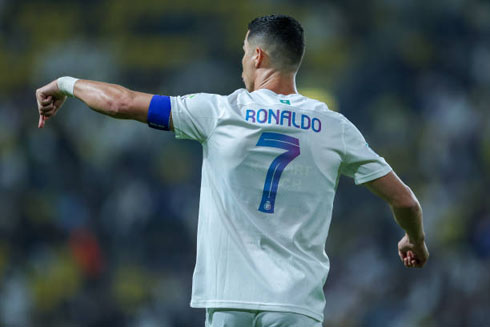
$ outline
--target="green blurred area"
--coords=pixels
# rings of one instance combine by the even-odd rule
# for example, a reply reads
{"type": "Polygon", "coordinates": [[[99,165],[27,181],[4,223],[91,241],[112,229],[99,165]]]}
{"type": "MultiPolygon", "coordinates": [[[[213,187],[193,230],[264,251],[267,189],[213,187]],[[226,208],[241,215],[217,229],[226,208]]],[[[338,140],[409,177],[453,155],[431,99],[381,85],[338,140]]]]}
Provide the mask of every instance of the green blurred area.
{"type": "Polygon", "coordinates": [[[141,124],[102,117],[71,98],[44,130],[38,130],[35,89],[62,75],[117,83],[141,91],[173,95],[201,92],[228,94],[241,87],[242,44],[248,22],[256,16],[274,13],[291,14],[305,26],[306,54],[297,78],[299,93],[323,101],[355,123],[371,145],[412,188],[422,204],[431,259],[422,271],[404,271],[395,252],[401,233],[385,204],[348,180],[341,179],[327,249],[333,265],[326,286],[326,326],[483,326],[489,324],[490,250],[490,110],[490,4],[484,0],[412,1],[279,1],[160,1],[154,0],[24,1],[4,0],[0,2],[0,325],[14,326],[201,326],[205,314],[188,307],[194,259],[200,179],[201,149],[198,144],[174,140],[173,135],[152,130],[141,124]]]}
{"type": "MultiPolygon", "coordinates": [[[[143,0],[135,4],[131,1],[8,1],[3,4],[2,15],[2,35],[0,39],[0,70],[6,73],[0,75],[0,92],[4,95],[23,90],[26,85],[34,87],[39,78],[33,78],[33,72],[38,72],[46,62],[62,55],[64,45],[79,41],[90,43],[95,48],[110,47],[111,60],[117,63],[119,75],[138,73],[142,76],[163,74],[188,66],[190,61],[214,59],[219,60],[228,57],[239,59],[241,55],[241,46],[249,19],[264,13],[273,13],[277,11],[277,4],[273,2],[251,1],[192,1],[176,2],[143,0]]],[[[314,33],[312,38],[329,42],[315,42],[308,53],[305,65],[314,79],[307,86],[319,88],[316,79],[327,83],[343,72],[343,68],[348,62],[350,49],[342,35],[322,35],[322,31],[314,33]],[[331,73],[314,75],[319,68],[331,73]]],[[[301,20],[311,10],[299,3],[280,3],[280,12],[293,15],[301,20]]],[[[314,21],[322,17],[315,17],[310,24],[324,23],[314,21]]],[[[70,67],[65,67],[64,72],[69,73],[70,67]]]]}

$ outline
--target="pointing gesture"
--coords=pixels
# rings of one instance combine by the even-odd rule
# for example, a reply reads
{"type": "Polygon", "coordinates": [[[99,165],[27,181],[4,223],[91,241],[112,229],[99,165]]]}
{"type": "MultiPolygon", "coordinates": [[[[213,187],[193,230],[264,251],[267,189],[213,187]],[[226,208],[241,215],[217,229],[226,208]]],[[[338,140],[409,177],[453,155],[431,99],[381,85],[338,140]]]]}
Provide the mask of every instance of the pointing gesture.
{"type": "Polygon", "coordinates": [[[48,84],[36,90],[36,97],[38,108],[39,113],[39,117],[38,128],[43,128],[46,122],[50,117],[54,116],[61,107],[65,101],[67,97],[59,88],[56,79],[48,84]]]}

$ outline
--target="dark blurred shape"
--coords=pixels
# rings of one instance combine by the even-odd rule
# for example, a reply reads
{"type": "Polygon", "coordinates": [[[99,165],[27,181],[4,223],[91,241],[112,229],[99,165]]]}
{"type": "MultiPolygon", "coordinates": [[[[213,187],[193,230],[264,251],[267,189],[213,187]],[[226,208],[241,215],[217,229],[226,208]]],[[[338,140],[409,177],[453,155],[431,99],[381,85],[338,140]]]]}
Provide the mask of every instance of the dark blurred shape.
{"type": "Polygon", "coordinates": [[[95,236],[90,231],[83,229],[79,229],[72,232],[70,238],[70,244],[74,258],[84,274],[89,277],[94,278],[100,276],[103,268],[103,262],[100,248],[95,236]]]}

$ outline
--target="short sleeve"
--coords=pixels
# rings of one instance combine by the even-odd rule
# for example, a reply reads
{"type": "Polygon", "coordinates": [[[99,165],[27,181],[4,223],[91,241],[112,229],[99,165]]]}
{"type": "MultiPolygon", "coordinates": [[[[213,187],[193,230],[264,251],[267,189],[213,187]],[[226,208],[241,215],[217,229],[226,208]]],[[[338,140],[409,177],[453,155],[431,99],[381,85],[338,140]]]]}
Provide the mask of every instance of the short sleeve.
{"type": "Polygon", "coordinates": [[[356,185],[362,184],[381,177],[389,173],[392,169],[383,158],[371,149],[361,133],[351,122],[344,118],[343,134],[344,152],[341,168],[341,173],[354,179],[356,185]]]}
{"type": "Polygon", "coordinates": [[[223,96],[214,94],[200,93],[183,96],[170,97],[171,103],[172,120],[176,138],[183,139],[190,139],[202,142],[206,141],[217,125],[221,110],[220,103],[223,96]]]}

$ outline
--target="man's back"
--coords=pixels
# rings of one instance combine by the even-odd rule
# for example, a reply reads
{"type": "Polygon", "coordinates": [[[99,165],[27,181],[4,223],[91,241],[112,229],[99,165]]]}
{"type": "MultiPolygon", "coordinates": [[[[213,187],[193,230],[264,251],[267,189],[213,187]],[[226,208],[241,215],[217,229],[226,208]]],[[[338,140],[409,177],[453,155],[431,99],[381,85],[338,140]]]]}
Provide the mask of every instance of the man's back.
{"type": "Polygon", "coordinates": [[[198,239],[197,261],[194,276],[192,306],[206,308],[206,326],[256,326],[262,320],[264,327],[273,324],[303,327],[319,325],[323,319],[324,296],[322,288],[329,270],[329,263],[324,248],[330,222],[335,189],[341,173],[354,178],[356,184],[364,183],[373,192],[388,202],[398,223],[406,232],[398,244],[398,253],[403,264],[410,268],[422,267],[428,258],[420,204],[411,190],[400,180],[383,159],[371,150],[358,130],[344,116],[329,111],[325,104],[297,95],[295,80],[304,52],[303,28],[294,18],[282,15],[257,17],[249,23],[243,46],[242,77],[247,90],[239,90],[228,96],[201,94],[173,98],[129,90],[119,85],[62,77],[36,90],[40,128],[59,110],[68,95],[77,97],[94,110],[116,118],[133,119],[159,129],[175,131],[177,137],[195,139],[202,143],[204,153],[198,239]]]}
{"type": "Polygon", "coordinates": [[[205,94],[171,98],[173,121],[176,137],[195,139],[203,144],[203,168],[199,218],[197,262],[194,274],[192,307],[231,307],[245,309],[298,312],[322,321],[324,303],[323,286],[329,270],[329,261],[324,249],[330,223],[334,196],[340,172],[354,177],[359,184],[385,175],[392,170],[384,160],[371,150],[355,127],[343,116],[329,110],[325,104],[298,94],[278,95],[266,88],[250,93],[241,88],[228,96],[205,94]]]}

